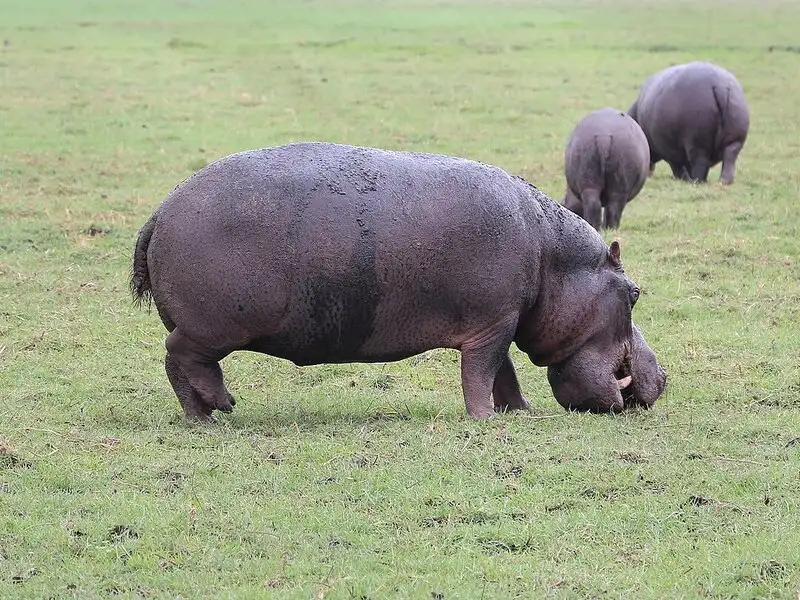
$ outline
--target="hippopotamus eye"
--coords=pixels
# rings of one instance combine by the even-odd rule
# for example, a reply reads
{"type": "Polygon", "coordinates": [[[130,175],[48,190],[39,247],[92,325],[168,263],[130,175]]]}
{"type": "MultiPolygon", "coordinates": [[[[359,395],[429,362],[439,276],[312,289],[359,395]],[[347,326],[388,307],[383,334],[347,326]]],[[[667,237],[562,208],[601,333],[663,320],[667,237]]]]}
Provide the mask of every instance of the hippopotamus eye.
{"type": "Polygon", "coordinates": [[[639,298],[640,292],[639,288],[634,286],[630,291],[630,295],[631,307],[633,307],[639,298]]]}

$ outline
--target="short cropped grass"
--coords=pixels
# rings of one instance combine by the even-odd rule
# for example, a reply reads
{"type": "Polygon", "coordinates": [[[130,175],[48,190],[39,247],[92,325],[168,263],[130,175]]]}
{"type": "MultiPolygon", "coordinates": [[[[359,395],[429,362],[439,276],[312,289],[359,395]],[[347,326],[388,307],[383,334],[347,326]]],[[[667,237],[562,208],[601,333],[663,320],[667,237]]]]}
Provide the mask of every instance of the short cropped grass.
{"type": "Polygon", "coordinates": [[[0,597],[475,599],[484,598],[796,598],[800,584],[800,223],[800,108],[800,7],[788,2],[586,1],[202,1],[0,1],[0,597]],[[670,374],[668,391],[652,410],[613,417],[567,414],[553,400],[543,371],[513,352],[533,413],[475,422],[465,418],[456,351],[437,350],[395,364],[298,367],[251,353],[230,356],[223,365],[238,406],[214,426],[186,426],[162,368],[164,330],[155,313],[133,308],[126,282],[136,232],[169,191],[193,171],[230,152],[307,139],[456,154],[493,163],[523,176],[557,200],[563,196],[562,159],[566,138],[581,115],[604,105],[627,109],[645,76],[672,63],[709,58],[731,69],[743,83],[752,110],[752,129],[732,188],[674,182],[663,163],[607,239],[620,239],[626,270],[644,291],[633,315],[670,374]]]}

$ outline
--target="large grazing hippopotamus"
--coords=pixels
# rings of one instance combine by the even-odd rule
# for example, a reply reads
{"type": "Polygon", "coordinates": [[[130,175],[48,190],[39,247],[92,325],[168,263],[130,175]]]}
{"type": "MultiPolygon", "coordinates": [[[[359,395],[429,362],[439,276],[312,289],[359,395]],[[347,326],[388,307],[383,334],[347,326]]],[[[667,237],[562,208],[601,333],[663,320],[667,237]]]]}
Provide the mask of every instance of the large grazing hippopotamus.
{"type": "Polygon", "coordinates": [[[710,168],[722,161],[720,182],[727,185],[733,182],[737,158],[747,138],[749,127],[749,111],[741,85],[733,74],[715,64],[697,61],[667,68],[649,77],[644,83],[637,98],[628,111],[629,115],[639,123],[648,140],[651,157],[651,173],[657,162],[663,159],[669,164],[675,177],[682,180],[706,182],[710,168]]]}
{"type": "Polygon", "coordinates": [[[509,356],[512,340],[537,365],[548,367],[548,378],[557,401],[566,408],[599,412],[653,404],[665,388],[666,374],[630,317],[640,289],[624,274],[616,241],[609,248],[593,228],[522,179],[500,169],[461,158],[322,143],[299,143],[234,154],[212,163],[175,188],[140,230],[134,253],[131,287],[136,300],[152,299],[167,330],[165,369],[187,417],[208,421],[214,409],[231,412],[234,400],[225,387],[219,361],[235,350],[250,350],[288,359],[300,366],[325,363],[395,361],[438,347],[460,349],[463,395],[469,416],[487,419],[495,410],[528,409],[509,356]]]}
{"type": "Polygon", "coordinates": [[[638,124],[632,118],[616,109],[605,107],[590,113],[580,120],[573,131],[566,146],[564,170],[567,186],[563,203],[566,207],[582,217],[597,230],[601,228],[618,228],[624,206],[637,196],[647,180],[649,169],[649,151],[647,139],[638,124]]]}

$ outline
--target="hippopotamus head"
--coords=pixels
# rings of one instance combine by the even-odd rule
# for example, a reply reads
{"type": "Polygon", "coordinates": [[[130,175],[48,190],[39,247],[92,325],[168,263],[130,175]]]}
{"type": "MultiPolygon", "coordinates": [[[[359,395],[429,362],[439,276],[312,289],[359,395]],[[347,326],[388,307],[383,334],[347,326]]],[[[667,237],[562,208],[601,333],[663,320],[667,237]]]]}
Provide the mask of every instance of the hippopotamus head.
{"type": "Polygon", "coordinates": [[[641,294],[638,286],[624,273],[619,255],[619,245],[615,240],[608,249],[607,259],[595,269],[571,275],[569,285],[562,283],[545,298],[547,312],[556,316],[545,323],[545,329],[527,330],[516,343],[528,354],[534,363],[548,367],[548,379],[555,398],[567,410],[599,412],[619,411],[633,406],[650,407],[664,392],[667,377],[641,332],[632,322],[632,310],[641,294]],[[567,295],[566,289],[574,290],[567,295]]]}

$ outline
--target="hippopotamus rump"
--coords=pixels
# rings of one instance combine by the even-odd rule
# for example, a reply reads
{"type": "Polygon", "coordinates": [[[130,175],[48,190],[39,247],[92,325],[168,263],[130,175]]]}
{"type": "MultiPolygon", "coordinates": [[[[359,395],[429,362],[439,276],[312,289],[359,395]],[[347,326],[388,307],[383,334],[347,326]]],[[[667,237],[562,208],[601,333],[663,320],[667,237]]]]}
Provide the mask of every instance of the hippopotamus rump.
{"type": "Polygon", "coordinates": [[[606,228],[618,228],[624,206],[639,193],[647,179],[649,168],[649,151],[647,139],[639,126],[632,118],[616,109],[605,107],[590,113],[579,121],[569,139],[565,152],[565,164],[564,169],[567,186],[564,202],[566,207],[582,217],[598,231],[602,226],[606,228]]]}
{"type": "Polygon", "coordinates": [[[727,184],[733,183],[736,160],[747,138],[749,127],[749,111],[741,85],[732,73],[712,63],[698,61],[667,68],[649,77],[644,83],[637,98],[628,111],[629,115],[639,123],[647,138],[650,150],[651,172],[658,161],[665,160],[670,166],[675,177],[682,180],[706,182],[710,168],[722,161],[720,183],[727,184]]]}
{"type": "Polygon", "coordinates": [[[249,350],[287,359],[297,364],[397,361],[437,347],[460,349],[462,385],[468,415],[487,419],[495,410],[528,409],[508,353],[512,341],[537,365],[548,367],[548,378],[557,401],[569,410],[614,411],[629,405],[651,406],[664,390],[666,375],[630,317],[640,291],[624,272],[617,242],[608,247],[593,228],[522,179],[493,166],[455,157],[320,143],[301,143],[234,154],[212,163],[175,188],[140,230],[134,253],[131,287],[137,301],[152,299],[167,330],[165,369],[187,417],[208,420],[213,410],[230,411],[235,404],[224,383],[219,361],[235,350],[249,350]]]}

